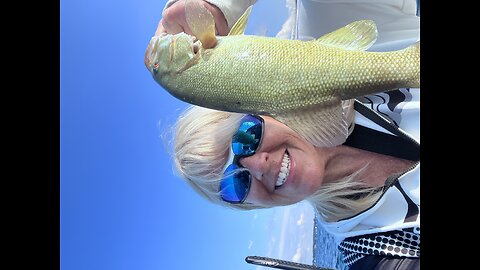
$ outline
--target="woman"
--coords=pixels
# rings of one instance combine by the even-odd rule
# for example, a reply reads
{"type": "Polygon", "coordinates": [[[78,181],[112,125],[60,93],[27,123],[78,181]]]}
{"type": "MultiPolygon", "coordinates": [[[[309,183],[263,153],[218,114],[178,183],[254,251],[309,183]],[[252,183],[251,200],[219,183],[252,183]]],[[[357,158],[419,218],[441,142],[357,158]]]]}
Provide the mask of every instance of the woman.
{"type": "MultiPolygon", "coordinates": [[[[178,172],[197,192],[214,203],[245,210],[291,204],[304,200],[310,201],[317,211],[321,225],[336,237],[345,262],[352,269],[418,269],[420,252],[419,143],[419,89],[400,89],[344,102],[344,108],[351,125],[350,135],[345,143],[336,147],[322,148],[314,147],[285,125],[268,116],[246,115],[218,111],[192,106],[180,117],[176,125],[175,144],[175,164],[178,172]]],[[[417,15],[417,4],[415,0],[390,1],[340,1],[288,1],[291,15],[277,37],[284,38],[313,39],[358,19],[371,19],[376,22],[379,34],[377,41],[369,50],[384,51],[400,49],[412,44],[419,39],[419,19],[417,15]]],[[[225,35],[236,20],[253,1],[214,0],[201,2],[214,14],[218,34],[225,35]]],[[[156,32],[190,32],[186,23],[182,1],[168,1],[156,32]]]]}

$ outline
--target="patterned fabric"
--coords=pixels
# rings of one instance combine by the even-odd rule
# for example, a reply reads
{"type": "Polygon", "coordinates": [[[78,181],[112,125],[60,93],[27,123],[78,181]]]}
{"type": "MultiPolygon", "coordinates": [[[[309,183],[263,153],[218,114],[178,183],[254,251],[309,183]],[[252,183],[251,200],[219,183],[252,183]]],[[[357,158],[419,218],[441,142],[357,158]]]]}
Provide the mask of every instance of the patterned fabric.
{"type": "Polygon", "coordinates": [[[366,255],[378,255],[390,257],[413,257],[420,258],[420,227],[415,227],[413,228],[409,228],[378,234],[367,235],[347,238],[342,241],[338,247],[343,255],[343,261],[346,265],[351,266],[366,255]]]}
{"type": "Polygon", "coordinates": [[[408,102],[412,101],[412,96],[409,88],[401,88],[387,92],[383,92],[373,95],[368,95],[357,99],[366,105],[370,108],[389,120],[393,124],[398,127],[402,121],[401,117],[403,108],[408,102]]]}

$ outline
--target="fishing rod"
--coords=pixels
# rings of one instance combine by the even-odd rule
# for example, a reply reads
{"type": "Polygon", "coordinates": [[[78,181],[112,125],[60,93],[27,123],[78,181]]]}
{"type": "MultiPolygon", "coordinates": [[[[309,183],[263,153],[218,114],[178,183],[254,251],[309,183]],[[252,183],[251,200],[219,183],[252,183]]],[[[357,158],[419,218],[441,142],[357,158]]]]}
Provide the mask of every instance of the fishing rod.
{"type": "Polygon", "coordinates": [[[337,269],[318,267],[314,265],[310,265],[288,261],[277,259],[270,258],[266,257],[256,256],[247,256],[245,259],[246,262],[252,264],[263,266],[280,269],[289,270],[335,270],[337,269]]]}

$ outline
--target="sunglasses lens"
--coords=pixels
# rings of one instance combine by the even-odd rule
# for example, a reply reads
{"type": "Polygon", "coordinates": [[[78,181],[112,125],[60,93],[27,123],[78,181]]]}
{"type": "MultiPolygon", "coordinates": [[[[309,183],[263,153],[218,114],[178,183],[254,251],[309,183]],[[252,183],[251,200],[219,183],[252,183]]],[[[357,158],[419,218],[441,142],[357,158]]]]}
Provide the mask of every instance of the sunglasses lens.
{"type": "Polygon", "coordinates": [[[256,151],[261,141],[262,134],[263,130],[263,123],[261,119],[255,117],[250,115],[246,115],[246,116],[242,118],[238,131],[234,135],[232,141],[232,148],[234,155],[245,156],[253,155],[256,151]]]}
{"type": "Polygon", "coordinates": [[[236,172],[234,171],[241,168],[236,165],[231,163],[226,169],[224,173],[224,177],[220,184],[219,191],[223,200],[232,203],[242,203],[245,199],[247,195],[250,188],[251,181],[251,177],[249,171],[238,171],[236,172]]]}

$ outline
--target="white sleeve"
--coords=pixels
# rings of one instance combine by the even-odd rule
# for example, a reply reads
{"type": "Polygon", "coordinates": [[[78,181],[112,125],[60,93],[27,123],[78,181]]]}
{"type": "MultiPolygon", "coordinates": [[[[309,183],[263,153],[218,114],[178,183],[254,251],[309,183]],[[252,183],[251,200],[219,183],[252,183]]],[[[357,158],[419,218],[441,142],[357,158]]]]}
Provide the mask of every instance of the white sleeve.
{"type": "Polygon", "coordinates": [[[250,5],[253,5],[258,0],[204,0],[218,7],[223,13],[226,19],[228,24],[228,28],[231,29],[235,23],[250,5]]]}
{"type": "Polygon", "coordinates": [[[357,20],[369,19],[376,22],[378,33],[378,37],[375,43],[369,50],[374,51],[389,51],[401,49],[412,44],[420,39],[420,18],[417,14],[418,5],[416,0],[318,0],[301,0],[298,6],[298,38],[305,40],[315,39],[357,20]]]}
{"type": "MultiPolygon", "coordinates": [[[[231,29],[231,28],[249,6],[257,2],[257,0],[204,0],[207,2],[218,7],[222,12],[227,20],[228,28],[231,29]]],[[[168,0],[164,8],[164,10],[170,6],[179,0],[168,0]]]]}

